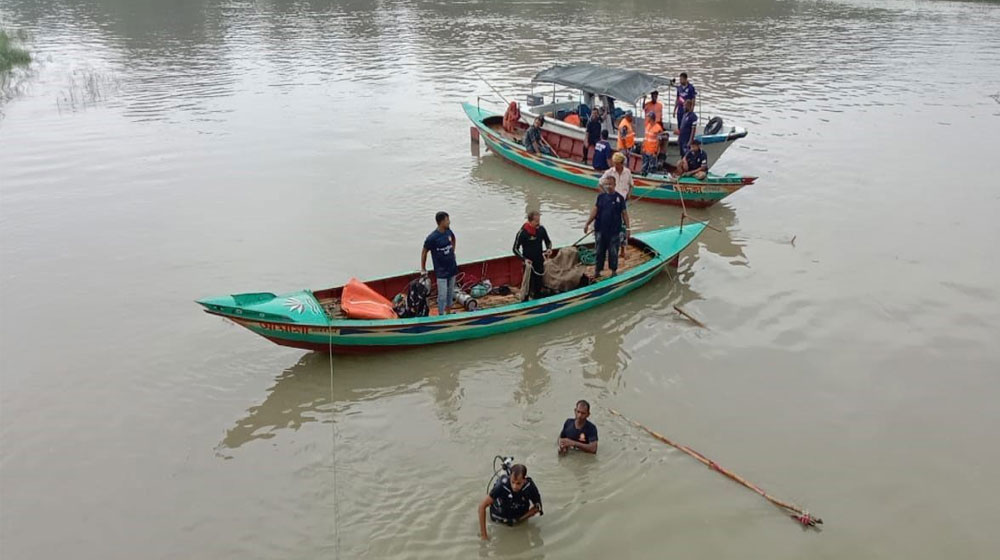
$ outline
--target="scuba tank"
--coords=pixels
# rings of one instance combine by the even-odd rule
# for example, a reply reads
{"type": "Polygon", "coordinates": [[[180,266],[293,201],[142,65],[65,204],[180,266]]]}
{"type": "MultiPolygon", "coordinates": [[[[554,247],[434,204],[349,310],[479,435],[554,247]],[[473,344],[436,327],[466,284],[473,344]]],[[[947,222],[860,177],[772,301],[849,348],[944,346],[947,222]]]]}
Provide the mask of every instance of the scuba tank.
{"type": "Polygon", "coordinates": [[[454,300],[456,302],[463,306],[468,311],[475,311],[478,307],[478,303],[476,299],[466,292],[460,290],[456,290],[454,300]]]}

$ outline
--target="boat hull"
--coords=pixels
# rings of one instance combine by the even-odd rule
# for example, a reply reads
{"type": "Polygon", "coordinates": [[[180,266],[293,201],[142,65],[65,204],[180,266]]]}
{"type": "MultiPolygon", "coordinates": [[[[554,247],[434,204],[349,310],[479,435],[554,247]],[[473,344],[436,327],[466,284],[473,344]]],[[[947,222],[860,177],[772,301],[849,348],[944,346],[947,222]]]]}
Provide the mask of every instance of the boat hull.
{"type": "Polygon", "coordinates": [[[294,314],[285,315],[284,320],[274,318],[281,307],[267,302],[294,300],[306,309],[320,307],[311,292],[303,292],[279,297],[272,294],[265,304],[256,306],[234,307],[232,303],[240,295],[199,301],[208,313],[226,318],[280,345],[322,352],[345,353],[368,353],[454,342],[501,334],[542,324],[596,307],[625,295],[647,283],[673,261],[704,229],[704,224],[694,223],[688,225],[639,234],[632,238],[654,253],[651,259],[612,278],[606,278],[594,284],[545,298],[477,311],[440,316],[386,320],[330,320],[306,313],[299,322],[294,314]]]}
{"type": "MultiPolygon", "coordinates": [[[[529,153],[519,144],[503,136],[484,121],[497,115],[467,103],[462,106],[479,131],[480,138],[490,150],[505,160],[546,177],[595,191],[599,191],[599,180],[603,173],[581,163],[561,158],[529,153]]],[[[748,177],[732,174],[723,176],[711,175],[707,180],[699,180],[692,177],[677,179],[661,175],[633,176],[635,187],[632,193],[636,200],[690,207],[708,207],[755,181],[756,177],[748,177]]]]}

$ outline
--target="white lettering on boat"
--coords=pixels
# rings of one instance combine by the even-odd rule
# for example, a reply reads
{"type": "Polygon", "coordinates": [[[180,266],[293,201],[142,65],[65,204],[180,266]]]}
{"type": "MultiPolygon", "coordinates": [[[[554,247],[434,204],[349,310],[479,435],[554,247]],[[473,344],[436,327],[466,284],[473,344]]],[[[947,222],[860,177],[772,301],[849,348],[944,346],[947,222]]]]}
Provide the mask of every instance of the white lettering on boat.
{"type": "Polygon", "coordinates": [[[309,330],[308,326],[304,325],[288,324],[284,323],[258,322],[259,328],[269,330],[292,333],[303,334],[308,334],[309,330]]]}

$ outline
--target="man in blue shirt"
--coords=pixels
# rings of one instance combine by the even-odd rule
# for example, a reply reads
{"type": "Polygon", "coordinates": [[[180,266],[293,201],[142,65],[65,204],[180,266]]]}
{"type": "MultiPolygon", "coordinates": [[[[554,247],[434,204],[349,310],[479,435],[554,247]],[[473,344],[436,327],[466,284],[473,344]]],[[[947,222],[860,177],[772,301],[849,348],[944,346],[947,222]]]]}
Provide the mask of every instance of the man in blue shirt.
{"type": "Polygon", "coordinates": [[[601,140],[594,146],[593,165],[593,169],[603,171],[610,168],[609,160],[612,154],[612,149],[609,140],[609,134],[607,130],[601,130],[601,140]]]}
{"type": "Polygon", "coordinates": [[[681,177],[688,176],[693,176],[703,181],[707,177],[708,165],[708,158],[706,152],[701,149],[701,141],[696,138],[691,140],[690,149],[680,161],[678,166],[677,171],[681,177]]]}
{"type": "Polygon", "coordinates": [[[598,434],[596,426],[588,420],[590,413],[590,404],[585,400],[580,400],[576,404],[573,418],[569,418],[565,422],[557,442],[560,455],[566,453],[571,449],[577,449],[589,453],[596,454],[598,445],[598,434]]]}
{"type": "Polygon", "coordinates": [[[425,240],[421,256],[421,274],[427,274],[426,264],[427,254],[431,253],[438,290],[438,295],[437,299],[439,315],[446,315],[454,300],[458,268],[455,253],[456,239],[454,234],[450,229],[450,216],[445,212],[438,212],[435,217],[437,224],[437,228],[429,234],[425,240]]]}
{"type": "Polygon", "coordinates": [[[589,233],[591,223],[595,224],[596,257],[594,281],[598,281],[604,266],[606,258],[611,272],[611,277],[615,277],[618,266],[618,257],[622,234],[622,225],[625,225],[625,236],[627,241],[629,229],[629,219],[626,207],[626,200],[621,194],[615,191],[616,182],[614,177],[602,177],[600,184],[603,190],[598,196],[584,229],[584,233],[589,233]]]}
{"type": "Polygon", "coordinates": [[[679,76],[681,82],[676,86],[677,96],[675,107],[675,113],[677,118],[677,122],[680,123],[686,110],[685,105],[687,100],[694,100],[697,95],[697,92],[693,84],[689,83],[687,74],[682,72],[679,76]]]}
{"type": "Polygon", "coordinates": [[[695,101],[690,99],[685,102],[685,110],[682,121],[680,121],[678,130],[674,132],[678,134],[680,154],[682,157],[687,153],[689,143],[696,133],[697,127],[698,117],[694,110],[695,101]]]}

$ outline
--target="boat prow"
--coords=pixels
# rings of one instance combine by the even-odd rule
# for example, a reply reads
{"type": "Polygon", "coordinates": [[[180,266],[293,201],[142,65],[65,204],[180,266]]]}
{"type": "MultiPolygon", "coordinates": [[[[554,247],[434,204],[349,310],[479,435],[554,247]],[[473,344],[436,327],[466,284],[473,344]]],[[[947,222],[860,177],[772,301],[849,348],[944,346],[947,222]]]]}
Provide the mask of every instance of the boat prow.
{"type": "Polygon", "coordinates": [[[219,315],[261,321],[308,325],[326,325],[328,320],[319,302],[310,291],[303,290],[279,296],[270,292],[245,293],[200,299],[196,302],[203,306],[207,312],[219,315]]]}

